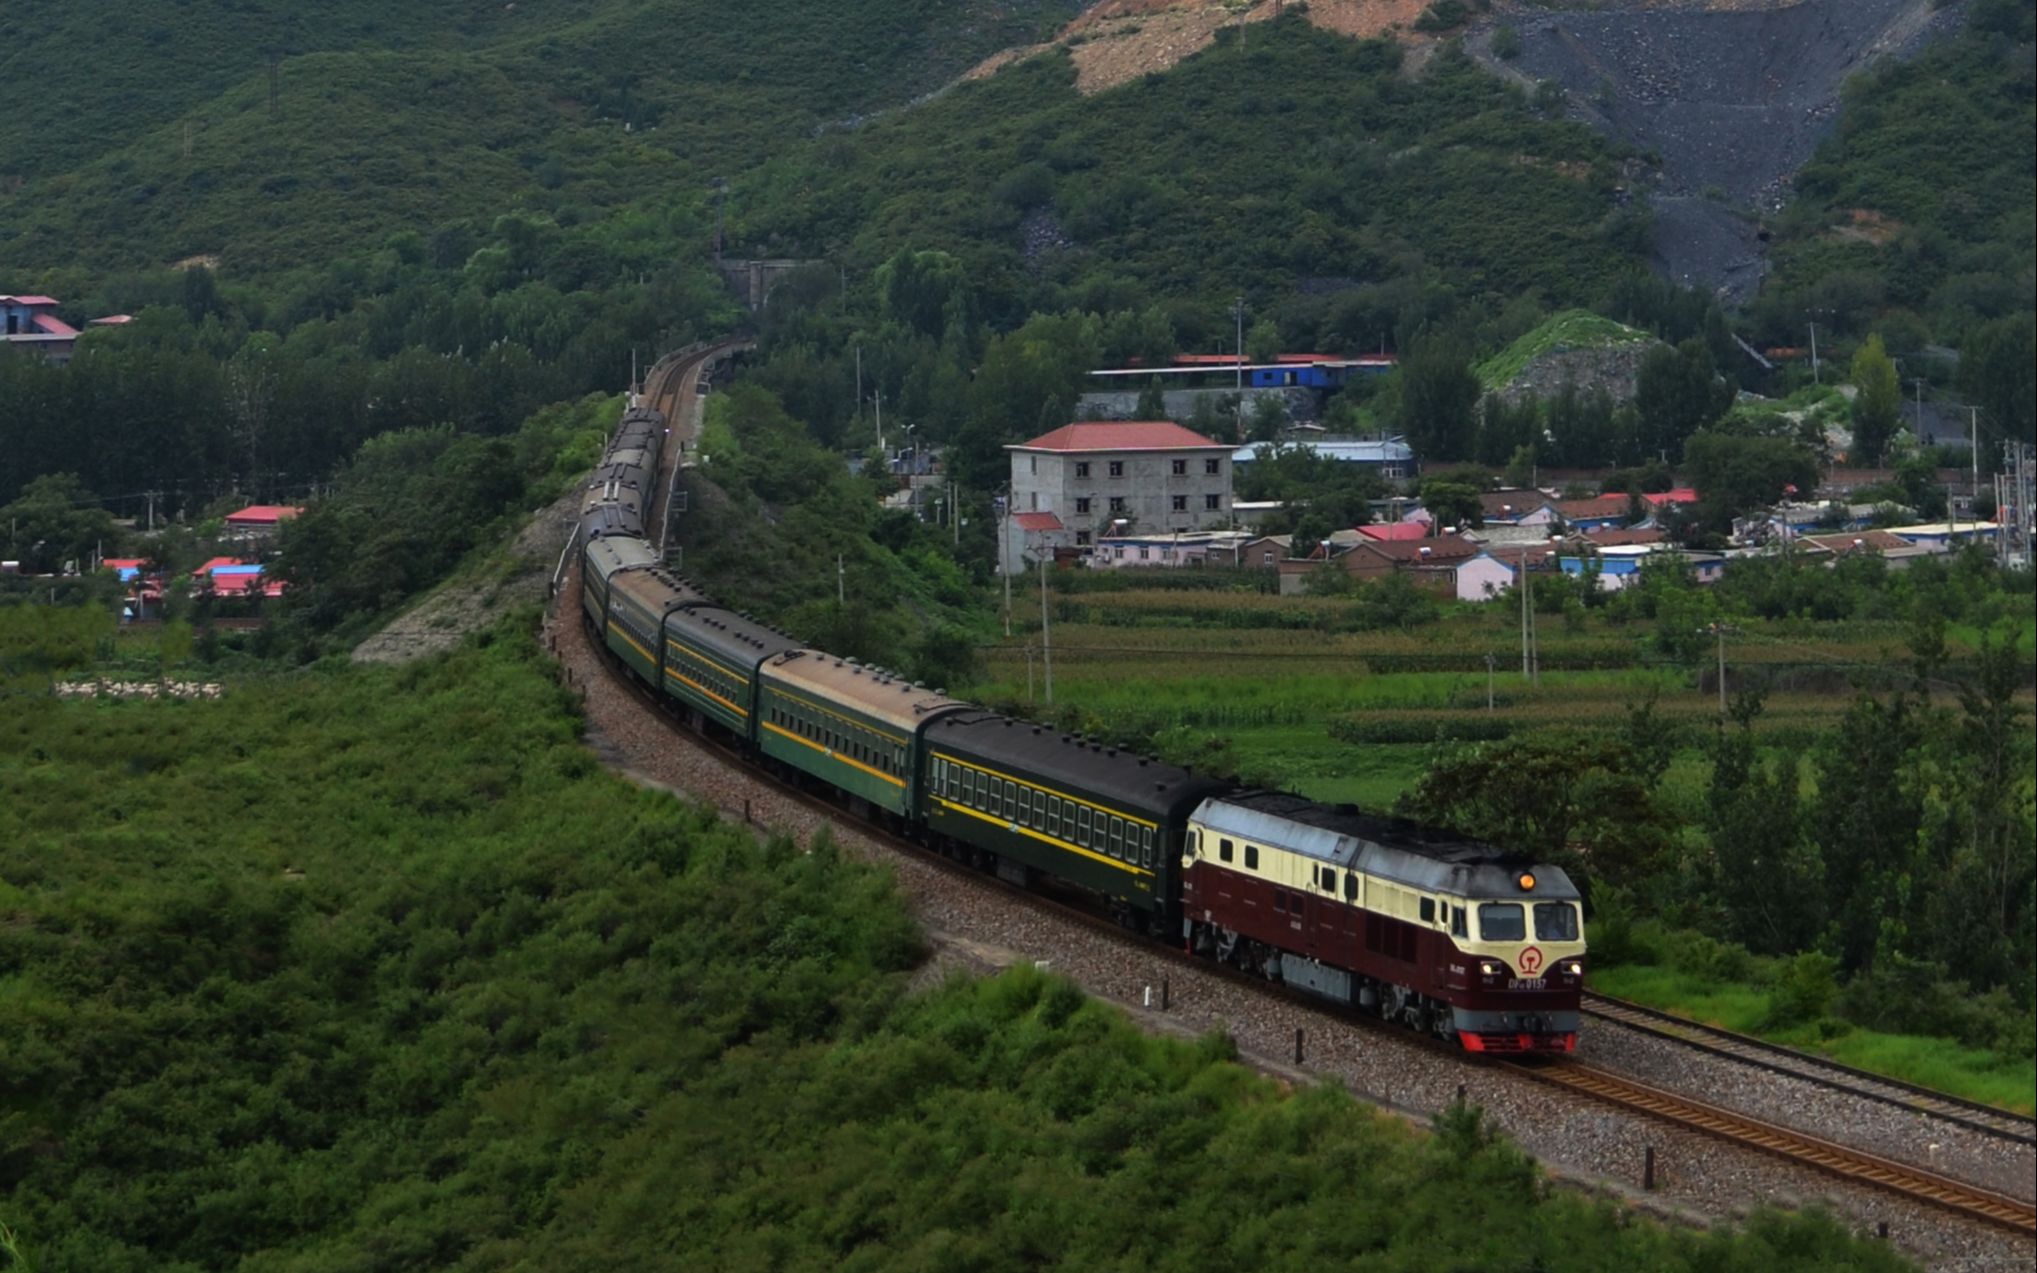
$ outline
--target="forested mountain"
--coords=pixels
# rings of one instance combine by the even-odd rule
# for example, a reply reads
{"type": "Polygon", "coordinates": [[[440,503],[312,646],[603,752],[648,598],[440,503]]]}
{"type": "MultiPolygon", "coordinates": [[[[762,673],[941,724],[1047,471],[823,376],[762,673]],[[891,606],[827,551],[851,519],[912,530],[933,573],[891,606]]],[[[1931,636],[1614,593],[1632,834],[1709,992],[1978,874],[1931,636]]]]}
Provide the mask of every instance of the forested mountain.
{"type": "Polygon", "coordinates": [[[0,74],[31,100],[0,115],[0,271],[136,269],[206,255],[239,272],[267,272],[373,246],[394,229],[527,206],[566,219],[632,201],[699,200],[702,185],[824,125],[896,106],[941,86],[985,54],[1042,35],[1081,6],[1069,0],[1000,5],[983,0],[860,0],[854,5],[772,0],[730,6],[709,0],[574,0],[568,3],[396,3],[386,0],[307,6],[262,0],[233,5],[143,0],[112,15],[95,8],[11,6],[0,16],[0,74]]]}

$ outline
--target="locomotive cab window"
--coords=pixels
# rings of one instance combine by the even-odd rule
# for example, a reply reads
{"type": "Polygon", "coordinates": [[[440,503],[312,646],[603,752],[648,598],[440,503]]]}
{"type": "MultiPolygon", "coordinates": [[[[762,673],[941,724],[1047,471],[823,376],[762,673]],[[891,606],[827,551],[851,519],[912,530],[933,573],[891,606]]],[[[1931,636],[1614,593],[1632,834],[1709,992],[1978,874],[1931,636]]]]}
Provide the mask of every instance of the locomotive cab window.
{"type": "Polygon", "coordinates": [[[1468,937],[1465,908],[1452,905],[1450,909],[1451,915],[1451,932],[1453,936],[1460,938],[1468,937]]]}
{"type": "Polygon", "coordinates": [[[1545,941],[1575,941],[1578,935],[1578,924],[1574,907],[1567,903],[1537,903],[1534,907],[1535,930],[1537,939],[1545,941]]]}
{"type": "Polygon", "coordinates": [[[1220,860],[1227,863],[1233,861],[1234,849],[1233,843],[1229,838],[1219,840],[1219,854],[1220,860]]]}
{"type": "Polygon", "coordinates": [[[1488,903],[1478,906],[1478,921],[1481,940],[1489,942],[1522,941],[1525,937],[1525,927],[1522,906],[1516,903],[1488,903]]]}
{"type": "Polygon", "coordinates": [[[1246,844],[1244,854],[1244,865],[1249,870],[1257,870],[1259,863],[1259,853],[1256,846],[1246,844]]]}
{"type": "Polygon", "coordinates": [[[1358,875],[1354,872],[1344,876],[1343,887],[1345,901],[1356,902],[1358,892],[1358,875]]]}
{"type": "Polygon", "coordinates": [[[1334,868],[1322,866],[1319,870],[1319,886],[1324,890],[1334,895],[1337,884],[1337,874],[1334,868]]]}
{"type": "Polygon", "coordinates": [[[1435,903],[1433,898],[1424,897],[1419,900],[1419,912],[1420,920],[1426,924],[1433,924],[1435,919],[1435,903]]]}

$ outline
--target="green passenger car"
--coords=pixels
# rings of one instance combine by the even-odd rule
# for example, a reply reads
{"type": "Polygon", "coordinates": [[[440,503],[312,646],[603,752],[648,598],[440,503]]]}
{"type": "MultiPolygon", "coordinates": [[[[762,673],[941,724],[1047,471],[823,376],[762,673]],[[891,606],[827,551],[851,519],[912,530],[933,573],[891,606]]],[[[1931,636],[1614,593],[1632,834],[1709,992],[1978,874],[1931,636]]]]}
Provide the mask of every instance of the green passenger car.
{"type": "Polygon", "coordinates": [[[796,649],[777,654],[761,667],[757,740],[762,752],[894,815],[905,816],[914,806],[919,738],[929,723],[966,705],[885,672],[812,649],[796,649]]]}
{"type": "Polygon", "coordinates": [[[757,744],[755,721],[759,663],[799,646],[796,641],[745,616],[705,600],[667,614],[662,632],[664,665],[662,692],[697,713],[703,719],[720,725],[752,746],[757,744]]]}

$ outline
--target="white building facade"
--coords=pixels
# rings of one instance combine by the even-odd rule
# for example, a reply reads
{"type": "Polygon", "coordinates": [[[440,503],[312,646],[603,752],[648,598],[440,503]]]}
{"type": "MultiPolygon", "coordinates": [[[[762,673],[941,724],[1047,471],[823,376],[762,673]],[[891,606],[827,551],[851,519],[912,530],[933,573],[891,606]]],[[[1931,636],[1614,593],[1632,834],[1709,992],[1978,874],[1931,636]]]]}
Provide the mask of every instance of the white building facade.
{"type": "Polygon", "coordinates": [[[1071,547],[1087,551],[1111,536],[1151,536],[1230,526],[1233,448],[1169,422],[1079,422],[1005,449],[1011,454],[1010,496],[1000,540],[1000,570],[1009,574],[1023,569],[1029,546],[1023,524],[1038,520],[1030,515],[1052,514],[1064,530],[1071,547]]]}

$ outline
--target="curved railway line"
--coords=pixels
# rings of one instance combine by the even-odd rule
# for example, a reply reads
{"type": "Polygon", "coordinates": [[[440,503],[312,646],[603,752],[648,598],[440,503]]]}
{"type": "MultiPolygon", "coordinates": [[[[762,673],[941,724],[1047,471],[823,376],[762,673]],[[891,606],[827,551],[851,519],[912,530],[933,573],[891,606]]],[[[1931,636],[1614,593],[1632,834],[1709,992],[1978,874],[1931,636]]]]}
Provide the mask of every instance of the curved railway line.
{"type": "Polygon", "coordinates": [[[1587,991],[1583,1007],[1585,1015],[1606,1020],[1693,1048],[1850,1095],[1921,1113],[1995,1139],[2037,1145],[2037,1119],[1868,1072],[1812,1054],[1617,998],[1587,991]]]}
{"type": "MultiPolygon", "coordinates": [[[[2037,1205],[1689,1098],[1567,1058],[1538,1061],[1489,1059],[1472,1062],[1768,1155],[1850,1182],[1875,1188],[2025,1236],[2037,1236],[2037,1205]]],[[[1107,917],[955,861],[846,810],[840,803],[751,763],[737,748],[683,726],[668,704],[628,674],[600,642],[589,646],[623,692],[649,708],[688,744],[717,754],[772,791],[898,852],[1056,918],[1081,924],[1129,947],[1320,1009],[1328,1003],[1253,975],[1127,934],[1107,917]]],[[[1586,1008],[1592,1015],[1798,1079],[1930,1114],[2005,1140],[2032,1141],[2032,1120],[1876,1076],[1799,1052],[1604,996],[1588,995],[1586,1008]]],[[[660,360],[647,374],[642,400],[664,411],[679,436],[684,412],[698,400],[694,388],[699,371],[745,343],[733,341],[689,348],[660,360]]],[[[1390,1031],[1397,1040],[1440,1048],[1419,1035],[1371,1018],[1342,1014],[1341,1019],[1356,1027],[1390,1031]]],[[[668,483],[676,485],[682,445],[667,450],[668,483]]],[[[578,622],[579,605],[572,603],[562,622],[578,622]]]]}

